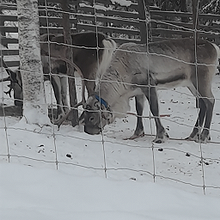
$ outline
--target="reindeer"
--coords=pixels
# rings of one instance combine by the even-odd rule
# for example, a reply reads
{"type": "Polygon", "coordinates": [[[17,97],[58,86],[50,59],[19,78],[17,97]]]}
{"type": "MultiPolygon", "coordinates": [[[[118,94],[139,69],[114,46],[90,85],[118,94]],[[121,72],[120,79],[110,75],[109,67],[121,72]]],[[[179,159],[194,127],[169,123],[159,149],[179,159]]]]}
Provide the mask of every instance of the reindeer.
{"type": "Polygon", "coordinates": [[[151,111],[154,117],[156,126],[156,136],[153,142],[160,143],[164,142],[168,135],[160,120],[158,104],[157,88],[170,88],[180,86],[186,86],[197,99],[199,111],[197,120],[191,133],[187,139],[196,141],[207,142],[210,138],[210,127],[215,99],[211,90],[212,79],[216,71],[218,63],[218,58],[220,58],[220,50],[216,45],[204,40],[197,40],[195,46],[195,39],[186,39],[178,39],[149,43],[149,45],[138,45],[134,43],[126,43],[121,45],[115,53],[112,60],[105,73],[103,73],[100,81],[97,85],[94,94],[88,98],[84,112],[84,131],[90,135],[99,134],[103,130],[106,125],[112,123],[116,117],[121,117],[129,108],[129,99],[135,96],[136,104],[136,110],[138,115],[136,128],[131,138],[132,139],[144,134],[144,130],[142,120],[144,96],[148,99],[151,111]]]}
{"type": "MultiPolygon", "coordinates": [[[[83,85],[82,94],[82,101],[73,107],[77,107],[81,104],[85,103],[85,88],[86,86],[89,95],[93,94],[95,87],[95,83],[97,75],[98,69],[102,70],[101,69],[106,66],[106,64],[110,62],[112,52],[116,47],[116,43],[111,39],[107,38],[104,34],[100,33],[90,32],[71,34],[72,40],[72,45],[73,60],[71,61],[66,59],[66,50],[68,45],[64,44],[64,36],[62,35],[57,36],[52,34],[49,35],[45,34],[41,36],[41,55],[44,75],[46,80],[50,79],[52,84],[58,107],[58,111],[60,116],[57,118],[63,118],[66,112],[64,108],[68,106],[67,91],[68,86],[66,74],[67,70],[67,63],[71,65],[72,68],[75,68],[78,73],[82,78],[83,85]]],[[[14,89],[14,93],[17,94],[16,97],[22,98],[22,90],[14,89]]],[[[63,120],[59,120],[55,122],[59,127],[63,120]]],[[[21,79],[20,75],[18,70],[17,77],[21,79]]],[[[19,85],[22,87],[22,84],[19,85]]]]}
{"type": "MultiPolygon", "coordinates": [[[[60,74],[65,74],[66,72],[66,62],[68,63],[80,73],[81,73],[80,69],[73,63],[66,59],[60,60],[55,59],[55,58],[42,55],[41,57],[44,76],[44,80],[50,80],[51,83],[53,88],[55,97],[57,102],[57,111],[60,116],[65,114],[64,107],[65,109],[68,105],[67,92],[67,88],[66,79],[60,74]],[[65,83],[66,87],[63,87],[65,83]],[[64,79],[64,84],[63,82],[64,79]]],[[[12,89],[14,92],[14,102],[15,106],[21,106],[22,108],[23,102],[22,80],[21,75],[20,68],[19,68],[15,71],[10,70],[2,58],[2,64],[9,76],[0,80],[0,82],[10,81],[9,89],[10,90],[4,93],[9,94],[10,98],[12,89]]]]}
{"type": "MultiPolygon", "coordinates": [[[[81,71],[81,73],[79,72],[84,82],[88,92],[89,97],[94,91],[96,83],[96,78],[99,77],[99,73],[104,71],[102,69],[106,67],[111,60],[112,52],[116,49],[116,44],[114,40],[107,38],[104,34],[100,33],[90,32],[83,32],[71,35],[72,39],[72,44],[73,62],[81,71]]],[[[64,38],[63,34],[58,36],[50,36],[50,44],[48,48],[48,42],[42,41],[41,44],[41,54],[55,58],[63,60],[66,56],[66,51],[68,46],[64,42],[64,38]]],[[[44,35],[41,39],[48,37],[44,35]]]]}
{"type": "Polygon", "coordinates": [[[10,69],[8,67],[4,61],[3,57],[2,56],[1,63],[2,65],[5,69],[9,76],[2,79],[0,79],[0,83],[1,82],[11,81],[10,82],[9,86],[8,84],[9,90],[4,93],[7,94],[11,97],[11,91],[14,90],[14,102],[15,106],[22,106],[22,101],[21,103],[22,95],[22,87],[20,73],[19,71],[13,71],[10,69]]]}

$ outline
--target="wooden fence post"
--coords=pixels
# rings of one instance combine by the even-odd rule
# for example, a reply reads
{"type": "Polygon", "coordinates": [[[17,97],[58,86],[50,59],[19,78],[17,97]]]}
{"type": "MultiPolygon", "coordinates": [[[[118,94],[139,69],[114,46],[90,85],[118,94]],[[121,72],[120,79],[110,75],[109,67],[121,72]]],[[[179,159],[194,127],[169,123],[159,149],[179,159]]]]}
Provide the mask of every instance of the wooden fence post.
{"type": "Polygon", "coordinates": [[[148,29],[149,25],[147,23],[147,19],[146,14],[150,13],[149,12],[149,8],[148,1],[144,0],[138,0],[138,7],[140,22],[140,28],[141,42],[139,43],[147,43],[149,37],[148,34],[149,36],[149,31],[148,29]]]}
{"type": "Polygon", "coordinates": [[[199,38],[197,37],[199,37],[197,32],[199,24],[198,15],[199,12],[198,11],[199,7],[198,9],[199,5],[199,0],[192,0],[192,10],[193,16],[192,14],[193,20],[193,24],[194,34],[194,38],[197,39],[199,38]]]}
{"type": "MultiPolygon", "coordinates": [[[[69,16],[69,9],[68,5],[69,1],[61,1],[61,6],[63,11],[63,27],[64,39],[64,43],[68,45],[72,45],[71,30],[71,26],[69,16]]],[[[68,78],[69,86],[70,106],[71,107],[75,106],[77,103],[77,98],[75,82],[74,74],[74,70],[68,63],[67,65],[67,75],[71,77],[68,78]]],[[[73,127],[77,125],[78,123],[78,111],[77,109],[73,109],[70,114],[69,117],[70,121],[71,119],[72,125],[73,127]]],[[[71,47],[67,47],[66,54],[66,58],[69,60],[73,60],[73,56],[72,49],[71,47]]]]}
{"type": "MultiPolygon", "coordinates": [[[[4,25],[4,20],[2,19],[0,19],[0,33],[2,37],[6,37],[5,31],[3,31],[1,27],[5,26],[4,25]]],[[[5,40],[5,42],[1,40],[1,42],[0,42],[3,46],[7,47],[7,44],[5,40]]],[[[4,14],[2,12],[1,6],[0,9],[0,14],[4,14]]]]}

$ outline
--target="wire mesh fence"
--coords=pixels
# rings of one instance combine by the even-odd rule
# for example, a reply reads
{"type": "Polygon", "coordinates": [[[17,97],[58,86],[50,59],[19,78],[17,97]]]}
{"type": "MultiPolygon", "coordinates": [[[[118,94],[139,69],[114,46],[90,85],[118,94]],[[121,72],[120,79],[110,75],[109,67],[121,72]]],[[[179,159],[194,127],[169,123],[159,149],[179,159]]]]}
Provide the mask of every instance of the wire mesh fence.
{"type": "MultiPolygon", "coordinates": [[[[0,134],[1,140],[0,161],[17,162],[31,166],[35,166],[45,168],[55,168],[60,170],[78,175],[98,175],[116,179],[129,179],[135,181],[152,181],[164,184],[172,185],[196,192],[202,192],[206,194],[219,195],[220,189],[220,147],[220,123],[220,101],[219,97],[220,89],[220,78],[216,74],[212,84],[215,100],[215,104],[210,132],[212,139],[207,144],[198,142],[184,140],[190,133],[198,113],[196,106],[196,98],[184,87],[167,90],[158,90],[159,100],[160,118],[170,137],[165,143],[159,144],[153,142],[156,132],[154,118],[151,113],[147,100],[145,100],[144,112],[142,117],[144,125],[145,135],[133,140],[128,139],[132,136],[135,129],[137,114],[135,110],[135,100],[131,99],[129,103],[132,109],[127,113],[117,112],[124,117],[115,119],[113,123],[106,126],[100,135],[89,135],[83,132],[83,126],[80,125],[73,128],[67,121],[58,129],[56,125],[40,127],[35,125],[27,125],[19,120],[22,115],[22,111],[20,107],[13,106],[14,100],[4,93],[7,89],[7,83],[1,83],[1,103],[0,134]]],[[[155,20],[146,15],[144,20],[141,20],[145,27],[146,31],[146,52],[140,52],[144,55],[147,54],[150,41],[151,25],[156,22],[161,24],[162,21],[155,20]]],[[[47,106],[50,107],[51,118],[55,117],[54,109],[56,105],[56,101],[53,90],[50,84],[46,82],[46,86],[47,106]]],[[[98,18],[100,18],[99,10],[104,10],[97,7],[90,8],[95,29],[93,30],[97,35],[99,30],[98,18]]],[[[76,74],[75,78],[77,91],[78,100],[82,99],[82,79],[76,74]]],[[[82,46],[61,44],[77,50],[85,49],[99,51],[100,47],[89,48],[82,46]]],[[[5,69],[1,66],[1,79],[7,76],[5,69]]],[[[80,16],[79,12],[69,12],[71,17],[80,16]]],[[[192,35],[196,30],[190,28],[182,32],[190,31],[192,35]]],[[[117,79],[116,81],[108,80],[110,84],[120,83],[117,79]]],[[[133,22],[140,22],[140,18],[133,18],[133,22]]],[[[101,78],[95,80],[96,83],[104,82],[101,78]]],[[[83,111],[82,105],[78,109],[80,115],[83,111]]],[[[117,37],[124,39],[124,35],[119,33],[117,37]]],[[[45,28],[46,34],[50,35],[49,29],[45,28]]],[[[5,47],[1,52],[1,57],[4,56],[5,47]]],[[[7,61],[15,62],[13,56],[7,56],[13,58],[7,61]]],[[[99,91],[100,97],[102,96],[102,91],[99,91]]],[[[50,72],[51,76],[57,75],[50,72]]],[[[215,36],[220,35],[216,31],[215,36]]],[[[122,17],[120,22],[124,22],[122,17]]],[[[176,23],[174,27],[179,27],[176,23]]],[[[209,30],[205,34],[209,35],[209,30]]],[[[164,22],[168,25],[172,24],[164,22]]],[[[125,82],[122,86],[126,86],[125,82]]],[[[111,95],[112,91],[108,91],[111,95]]],[[[126,41],[129,41],[126,36],[126,41]]]]}

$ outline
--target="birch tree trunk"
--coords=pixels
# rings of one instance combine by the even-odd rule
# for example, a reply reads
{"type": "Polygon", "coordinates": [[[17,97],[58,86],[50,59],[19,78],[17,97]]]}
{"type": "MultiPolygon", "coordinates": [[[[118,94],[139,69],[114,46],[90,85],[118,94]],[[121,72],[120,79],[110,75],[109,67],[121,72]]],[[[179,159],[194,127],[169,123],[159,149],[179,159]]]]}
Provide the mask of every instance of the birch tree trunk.
{"type": "Polygon", "coordinates": [[[51,123],[48,116],[48,109],[46,103],[44,84],[43,77],[43,72],[42,68],[40,51],[39,36],[39,25],[38,4],[38,0],[17,0],[18,22],[19,49],[20,63],[20,67],[22,79],[23,87],[23,119],[25,119],[27,124],[37,124],[41,126],[51,123]]]}

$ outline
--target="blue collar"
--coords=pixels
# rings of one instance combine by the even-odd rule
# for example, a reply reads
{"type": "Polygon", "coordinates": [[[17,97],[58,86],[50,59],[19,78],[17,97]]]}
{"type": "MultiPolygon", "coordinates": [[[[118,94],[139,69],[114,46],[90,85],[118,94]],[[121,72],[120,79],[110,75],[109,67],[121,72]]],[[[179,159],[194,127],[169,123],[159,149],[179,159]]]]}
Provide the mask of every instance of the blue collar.
{"type": "Polygon", "coordinates": [[[108,109],[108,105],[106,101],[98,96],[99,95],[95,95],[95,98],[102,104],[100,105],[104,105],[106,109],[108,109]]]}

